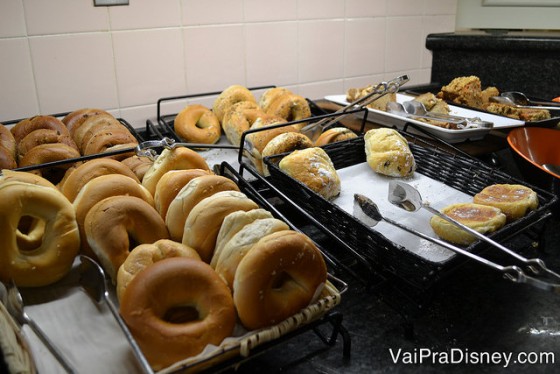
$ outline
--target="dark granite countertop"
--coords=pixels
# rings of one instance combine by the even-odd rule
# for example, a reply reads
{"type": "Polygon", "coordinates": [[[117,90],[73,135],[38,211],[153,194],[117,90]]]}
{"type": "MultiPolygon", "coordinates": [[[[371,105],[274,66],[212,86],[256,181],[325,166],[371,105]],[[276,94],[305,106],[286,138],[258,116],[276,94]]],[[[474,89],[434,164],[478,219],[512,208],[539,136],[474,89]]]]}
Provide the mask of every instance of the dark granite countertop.
{"type": "MultiPolygon", "coordinates": [[[[560,358],[560,295],[509,282],[493,271],[474,263],[467,263],[435,288],[429,301],[419,310],[417,315],[406,318],[399,314],[398,307],[390,306],[382,300],[387,296],[383,286],[370,288],[356,281],[349,281],[350,287],[336,310],[343,314],[343,324],[351,336],[351,358],[345,360],[342,354],[342,340],[340,336],[335,346],[328,348],[311,332],[286,342],[240,366],[236,373],[264,372],[311,373],[438,373],[446,372],[461,373],[547,373],[556,372],[560,358]],[[473,360],[489,355],[512,355],[508,364],[503,356],[494,363],[481,364],[473,360]],[[549,363],[522,364],[514,361],[528,357],[538,361],[539,355],[549,363]],[[398,361],[394,359],[399,351],[402,355],[398,361]],[[453,362],[437,362],[446,358],[453,362]]],[[[544,228],[540,257],[552,268],[558,271],[560,267],[560,218],[550,219],[544,228]]],[[[531,253],[533,240],[526,237],[507,244],[513,247],[523,247],[531,253]]],[[[508,260],[499,256],[494,259],[508,260]]]]}
{"type": "Polygon", "coordinates": [[[540,50],[556,51],[560,50],[560,32],[556,31],[539,32],[535,31],[517,31],[493,30],[491,31],[471,31],[429,34],[426,40],[426,46],[429,50],[444,48],[486,49],[495,50],[499,49],[519,51],[520,48],[527,50],[540,50]]]}
{"type": "Polygon", "coordinates": [[[432,71],[431,82],[445,85],[455,78],[462,76],[475,75],[479,77],[484,87],[495,86],[501,91],[520,91],[531,97],[551,100],[560,95],[560,33],[556,31],[541,32],[501,31],[486,32],[482,31],[443,33],[429,34],[426,39],[426,48],[432,52],[432,71]]]}

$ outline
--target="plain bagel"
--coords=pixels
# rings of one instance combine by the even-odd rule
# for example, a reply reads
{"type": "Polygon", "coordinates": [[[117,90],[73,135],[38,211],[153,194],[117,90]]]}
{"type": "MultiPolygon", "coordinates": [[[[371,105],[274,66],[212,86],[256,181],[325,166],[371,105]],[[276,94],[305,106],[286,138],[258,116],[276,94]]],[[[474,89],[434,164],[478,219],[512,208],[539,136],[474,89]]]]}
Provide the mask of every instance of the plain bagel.
{"type": "Polygon", "coordinates": [[[321,253],[312,241],[304,234],[291,230],[285,230],[273,233],[263,237],[252,247],[239,263],[235,275],[233,289],[233,296],[240,321],[247,328],[252,330],[274,325],[297,313],[319,297],[327,278],[327,268],[321,253]]]}
{"type": "Polygon", "coordinates": [[[225,284],[209,265],[201,261],[181,257],[164,259],[151,265],[132,279],[122,296],[120,306],[120,313],[153,369],[159,370],[179,361],[199,354],[209,343],[217,346],[227,337],[232,335],[236,322],[236,316],[231,293],[225,284]]]}
{"type": "Polygon", "coordinates": [[[224,191],[215,193],[196,204],[189,214],[185,223],[182,243],[195,249],[199,254],[202,260],[209,263],[213,255],[218,233],[222,223],[225,217],[232,212],[242,210],[246,211],[258,208],[258,205],[244,194],[237,191],[224,191]]]}

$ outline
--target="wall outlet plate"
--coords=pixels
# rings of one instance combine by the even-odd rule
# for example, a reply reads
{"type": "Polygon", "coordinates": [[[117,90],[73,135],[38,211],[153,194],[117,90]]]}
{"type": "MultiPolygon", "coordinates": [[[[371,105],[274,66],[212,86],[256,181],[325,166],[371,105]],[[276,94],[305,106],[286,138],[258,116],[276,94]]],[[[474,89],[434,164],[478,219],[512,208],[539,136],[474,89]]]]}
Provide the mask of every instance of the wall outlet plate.
{"type": "Polygon", "coordinates": [[[94,0],[94,6],[108,6],[125,5],[129,5],[129,0],[94,0]]]}

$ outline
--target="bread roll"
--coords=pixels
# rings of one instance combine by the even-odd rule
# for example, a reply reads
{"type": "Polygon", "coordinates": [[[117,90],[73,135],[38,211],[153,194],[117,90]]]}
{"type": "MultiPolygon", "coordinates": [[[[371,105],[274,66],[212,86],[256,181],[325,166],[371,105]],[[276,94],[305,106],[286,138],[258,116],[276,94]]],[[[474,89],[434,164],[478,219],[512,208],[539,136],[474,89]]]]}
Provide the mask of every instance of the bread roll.
{"type": "MultiPolygon", "coordinates": [[[[505,225],[506,221],[506,216],[497,208],[489,206],[471,203],[458,203],[449,205],[441,210],[442,213],[459,222],[483,234],[489,234],[499,229],[505,225]]],[[[475,241],[476,237],[464,230],[438,216],[434,215],[430,220],[430,224],[436,234],[442,239],[455,244],[462,245],[469,245],[475,241]]]]}
{"type": "Polygon", "coordinates": [[[388,176],[395,177],[405,177],[410,176],[414,173],[416,166],[414,157],[408,145],[408,141],[399,133],[395,130],[387,128],[371,129],[364,135],[366,157],[369,165],[375,172],[388,176]]]}
{"type": "Polygon", "coordinates": [[[506,216],[508,221],[513,221],[526,215],[528,211],[535,210],[539,205],[537,193],[530,188],[519,184],[495,184],[485,188],[480,192],[474,196],[473,201],[474,203],[492,206],[501,210],[506,216]]]}
{"type": "Polygon", "coordinates": [[[279,168],[288,175],[304,184],[313,191],[319,194],[327,200],[331,200],[340,194],[341,186],[341,182],[337,172],[329,156],[322,148],[316,147],[297,150],[282,159],[279,164],[279,168]]]}

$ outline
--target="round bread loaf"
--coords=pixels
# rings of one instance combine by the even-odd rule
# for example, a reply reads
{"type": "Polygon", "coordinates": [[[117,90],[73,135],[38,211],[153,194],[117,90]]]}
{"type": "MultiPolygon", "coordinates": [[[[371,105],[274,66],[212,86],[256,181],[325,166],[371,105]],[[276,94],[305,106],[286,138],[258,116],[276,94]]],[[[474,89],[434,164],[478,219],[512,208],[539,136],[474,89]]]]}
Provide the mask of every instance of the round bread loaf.
{"type": "MultiPolygon", "coordinates": [[[[506,216],[497,208],[489,206],[471,203],[459,203],[450,205],[440,210],[442,213],[482,234],[488,234],[494,232],[504,226],[506,222],[506,216]]],[[[477,240],[475,236],[434,214],[430,220],[430,224],[435,233],[442,239],[455,244],[462,245],[468,245],[477,240]]]]}
{"type": "Polygon", "coordinates": [[[537,195],[531,188],[517,184],[495,184],[485,188],[473,197],[473,202],[477,204],[489,205],[500,209],[505,214],[508,221],[511,222],[524,216],[530,211],[537,209],[539,203],[537,195]]]}

